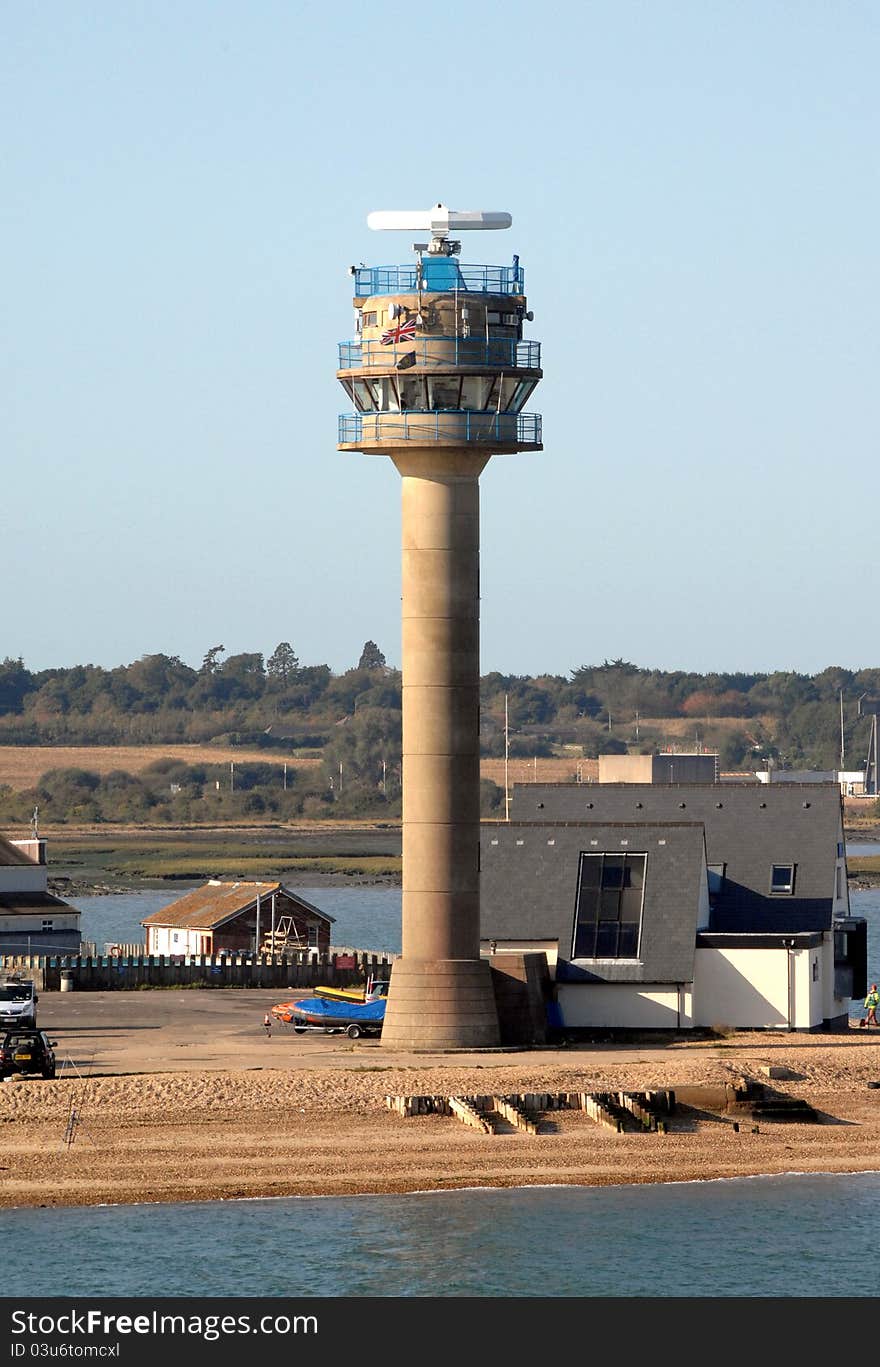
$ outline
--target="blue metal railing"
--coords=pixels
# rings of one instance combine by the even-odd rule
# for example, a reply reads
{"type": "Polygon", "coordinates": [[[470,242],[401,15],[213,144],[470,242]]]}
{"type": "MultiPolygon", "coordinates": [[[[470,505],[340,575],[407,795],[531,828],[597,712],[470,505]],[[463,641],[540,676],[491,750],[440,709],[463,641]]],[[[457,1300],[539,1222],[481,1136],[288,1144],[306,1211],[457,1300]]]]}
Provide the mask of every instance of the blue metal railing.
{"type": "Polygon", "coordinates": [[[463,338],[431,337],[400,344],[384,344],[379,341],[343,342],[338,344],[338,369],[346,370],[362,367],[380,367],[386,370],[395,369],[405,358],[407,366],[431,367],[435,366],[502,367],[509,369],[541,369],[541,343],[534,341],[518,341],[513,338],[463,338]]]}
{"type": "Polygon", "coordinates": [[[491,413],[469,410],[439,410],[435,411],[409,411],[401,413],[385,411],[368,414],[341,414],[338,423],[338,443],[353,444],[362,442],[431,441],[458,441],[470,443],[502,442],[506,444],[539,445],[542,440],[542,419],[540,414],[491,413]]]}
{"type": "MultiPolygon", "coordinates": [[[[424,257],[422,265],[421,290],[426,293],[461,291],[502,295],[524,295],[524,272],[521,266],[463,265],[453,258],[445,257],[432,258],[424,257]]],[[[372,267],[355,267],[354,274],[356,297],[418,292],[418,265],[393,265],[372,267]]]]}

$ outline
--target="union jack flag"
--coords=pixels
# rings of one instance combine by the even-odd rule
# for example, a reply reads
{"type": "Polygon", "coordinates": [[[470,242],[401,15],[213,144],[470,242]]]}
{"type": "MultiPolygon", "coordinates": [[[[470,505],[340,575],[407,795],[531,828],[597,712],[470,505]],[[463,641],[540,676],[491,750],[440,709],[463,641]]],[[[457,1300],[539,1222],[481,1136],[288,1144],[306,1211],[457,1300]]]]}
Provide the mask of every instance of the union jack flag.
{"type": "Polygon", "coordinates": [[[383,333],[380,340],[383,345],[390,344],[413,338],[416,330],[416,318],[412,317],[405,322],[398,323],[383,333]]]}

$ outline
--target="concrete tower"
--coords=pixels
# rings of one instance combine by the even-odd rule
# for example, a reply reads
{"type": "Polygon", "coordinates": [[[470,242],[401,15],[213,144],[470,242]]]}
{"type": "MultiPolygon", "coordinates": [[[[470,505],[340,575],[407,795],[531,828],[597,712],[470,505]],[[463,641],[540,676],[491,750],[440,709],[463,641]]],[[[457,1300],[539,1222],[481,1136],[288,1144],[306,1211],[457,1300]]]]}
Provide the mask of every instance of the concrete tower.
{"type": "Polygon", "coordinates": [[[357,410],[339,419],[339,449],[389,455],[402,477],[403,858],[402,956],[394,965],[381,1041],[385,1046],[431,1049],[486,1048],[500,1043],[489,965],[479,953],[479,475],[492,454],[541,449],[541,417],[521,411],[541,377],[539,343],[521,340],[527,305],[517,256],[511,266],[463,265],[456,259],[462,247],[449,233],[509,227],[509,214],[452,212],[439,204],[427,213],[378,213],[367,218],[371,228],[426,231],[430,240],[413,244],[417,262],[401,266],[352,268],[357,339],[340,346],[338,377],[357,410]]]}

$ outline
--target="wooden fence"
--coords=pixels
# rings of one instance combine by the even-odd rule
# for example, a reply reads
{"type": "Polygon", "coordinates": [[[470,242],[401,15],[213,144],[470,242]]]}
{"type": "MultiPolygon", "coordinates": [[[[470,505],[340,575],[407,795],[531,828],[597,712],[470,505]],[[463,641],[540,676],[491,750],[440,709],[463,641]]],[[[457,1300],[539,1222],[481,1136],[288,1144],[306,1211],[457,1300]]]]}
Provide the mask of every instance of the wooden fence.
{"type": "Polygon", "coordinates": [[[321,985],[344,987],[361,985],[368,976],[388,980],[394,956],[380,956],[363,951],[322,953],[317,952],[283,955],[228,954],[208,956],[83,955],[67,956],[2,956],[2,970],[36,978],[43,991],[61,990],[63,973],[73,991],[130,990],[148,987],[186,987],[309,988],[321,985]]]}

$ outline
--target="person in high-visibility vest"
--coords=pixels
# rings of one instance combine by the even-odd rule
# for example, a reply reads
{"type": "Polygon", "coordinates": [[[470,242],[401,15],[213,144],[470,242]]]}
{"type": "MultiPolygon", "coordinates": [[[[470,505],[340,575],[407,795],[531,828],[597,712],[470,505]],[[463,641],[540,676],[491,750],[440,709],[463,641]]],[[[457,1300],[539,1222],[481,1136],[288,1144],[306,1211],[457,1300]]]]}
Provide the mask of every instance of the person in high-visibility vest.
{"type": "Polygon", "coordinates": [[[869,991],[865,999],[864,1004],[867,1014],[861,1025],[876,1025],[880,1024],[877,1019],[876,1012],[877,1007],[880,1002],[880,994],[876,983],[872,983],[869,991]]]}

